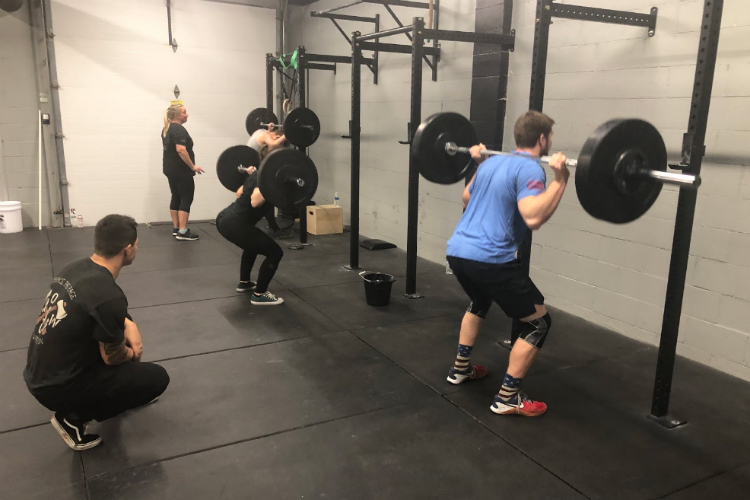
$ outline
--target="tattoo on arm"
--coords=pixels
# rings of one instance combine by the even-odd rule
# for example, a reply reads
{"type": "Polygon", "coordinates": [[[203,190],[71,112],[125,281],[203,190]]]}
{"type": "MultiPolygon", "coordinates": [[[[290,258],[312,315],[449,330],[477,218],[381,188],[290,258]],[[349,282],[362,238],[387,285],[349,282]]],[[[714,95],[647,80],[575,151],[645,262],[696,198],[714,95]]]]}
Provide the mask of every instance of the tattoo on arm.
{"type": "Polygon", "coordinates": [[[108,360],[110,364],[114,365],[123,363],[128,360],[129,349],[124,341],[119,344],[114,344],[108,343],[104,345],[104,350],[108,360]]]}

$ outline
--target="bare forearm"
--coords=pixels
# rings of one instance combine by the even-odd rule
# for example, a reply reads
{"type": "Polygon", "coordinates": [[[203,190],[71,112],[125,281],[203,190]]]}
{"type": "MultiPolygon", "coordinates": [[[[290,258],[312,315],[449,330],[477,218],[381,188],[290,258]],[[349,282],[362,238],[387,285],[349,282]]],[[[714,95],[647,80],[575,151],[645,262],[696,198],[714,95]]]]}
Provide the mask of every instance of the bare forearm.
{"type": "Polygon", "coordinates": [[[188,150],[180,150],[179,149],[178,154],[188,167],[192,169],[194,168],[194,165],[187,151],[188,150]]]}
{"type": "Polygon", "coordinates": [[[105,360],[108,365],[118,365],[132,360],[134,356],[134,350],[127,346],[126,341],[119,344],[104,344],[104,355],[106,356],[105,360]]]}
{"type": "Polygon", "coordinates": [[[542,220],[542,223],[547,222],[557,209],[562,198],[568,182],[555,179],[550,185],[547,190],[550,194],[550,198],[544,208],[542,220]]]}
{"type": "Polygon", "coordinates": [[[251,194],[251,205],[254,209],[255,208],[264,204],[265,200],[258,188],[255,188],[251,194]]]}

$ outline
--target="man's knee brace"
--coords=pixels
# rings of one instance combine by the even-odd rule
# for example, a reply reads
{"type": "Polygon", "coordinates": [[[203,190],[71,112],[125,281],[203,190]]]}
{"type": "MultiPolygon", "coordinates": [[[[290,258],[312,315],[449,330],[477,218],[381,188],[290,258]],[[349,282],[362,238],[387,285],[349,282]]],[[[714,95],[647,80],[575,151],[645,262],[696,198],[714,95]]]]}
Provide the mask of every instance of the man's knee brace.
{"type": "Polygon", "coordinates": [[[519,335],[519,338],[539,349],[543,346],[544,342],[552,324],[551,318],[549,312],[542,317],[526,322],[521,322],[521,331],[519,335]]]}

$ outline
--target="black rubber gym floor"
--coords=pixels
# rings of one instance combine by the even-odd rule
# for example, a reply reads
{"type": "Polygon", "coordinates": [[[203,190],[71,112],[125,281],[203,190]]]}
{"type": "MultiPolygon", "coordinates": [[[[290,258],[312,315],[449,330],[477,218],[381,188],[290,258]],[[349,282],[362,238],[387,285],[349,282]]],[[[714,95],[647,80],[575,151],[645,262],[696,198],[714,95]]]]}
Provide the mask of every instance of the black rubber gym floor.
{"type": "Polygon", "coordinates": [[[102,446],[80,454],[69,450],[48,422],[50,414],[28,394],[21,375],[31,331],[54,273],[71,260],[92,254],[93,228],[35,231],[0,236],[0,481],[3,499],[309,499],[585,499],[750,499],[750,384],[688,360],[677,359],[671,412],[690,421],[686,426],[668,431],[647,420],[657,350],[555,309],[555,327],[523,386],[529,395],[549,403],[549,413],[537,419],[495,415],[488,409],[504,375],[509,351],[497,343],[509,337],[509,322],[496,308],[491,311],[472,359],[491,368],[488,379],[452,387],[444,380],[455,355],[460,320],[468,302],[453,276],[445,275],[444,266],[419,259],[418,290],[427,297],[417,300],[404,299],[405,252],[399,249],[360,252],[361,267],[398,276],[389,306],[376,309],[365,304],[363,283],[356,273],[341,268],[348,260],[348,235],[309,236],[314,245],[300,251],[287,250],[270,289],[287,301],[279,307],[251,307],[248,297],[235,293],[240,250],[222,239],[211,224],[195,224],[202,239],[192,243],[173,240],[170,226],[141,227],[138,258],[118,279],[143,336],[146,360],[160,362],[170,373],[172,384],[157,402],[92,427],[104,438],[102,446]]]}

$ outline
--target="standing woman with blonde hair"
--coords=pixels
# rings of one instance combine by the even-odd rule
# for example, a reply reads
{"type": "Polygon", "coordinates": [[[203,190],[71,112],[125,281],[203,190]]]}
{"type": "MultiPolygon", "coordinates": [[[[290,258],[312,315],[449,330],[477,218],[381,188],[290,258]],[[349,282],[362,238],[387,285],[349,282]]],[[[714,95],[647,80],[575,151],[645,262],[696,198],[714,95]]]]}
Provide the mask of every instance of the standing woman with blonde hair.
{"type": "Polygon", "coordinates": [[[164,120],[164,127],[162,132],[163,152],[163,173],[167,176],[171,193],[170,212],[173,225],[173,235],[177,240],[190,241],[198,240],[199,236],[190,232],[187,227],[187,223],[195,189],[194,177],[196,173],[201,174],[205,171],[194,164],[195,156],[193,150],[193,141],[183,125],[188,120],[188,115],[184,106],[180,104],[173,104],[167,109],[164,120]]]}

